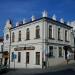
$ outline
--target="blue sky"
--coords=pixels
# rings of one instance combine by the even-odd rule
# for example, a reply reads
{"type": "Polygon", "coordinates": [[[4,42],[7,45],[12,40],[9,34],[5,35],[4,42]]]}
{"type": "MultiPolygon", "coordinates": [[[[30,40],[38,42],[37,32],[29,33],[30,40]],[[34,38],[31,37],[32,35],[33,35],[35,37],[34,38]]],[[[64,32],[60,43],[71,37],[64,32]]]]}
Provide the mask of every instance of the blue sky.
{"type": "Polygon", "coordinates": [[[3,36],[3,31],[5,24],[6,20],[10,18],[13,22],[14,27],[16,25],[14,24],[18,21],[20,21],[24,19],[24,18],[28,20],[30,20],[31,16],[34,15],[35,15],[36,18],[41,17],[42,12],[43,10],[47,10],[50,18],[54,13],[57,17],[57,19],[58,21],[61,17],[64,18],[65,21],[68,22],[66,21],[71,21],[75,20],[75,0],[0,0],[0,36],[3,36]]]}

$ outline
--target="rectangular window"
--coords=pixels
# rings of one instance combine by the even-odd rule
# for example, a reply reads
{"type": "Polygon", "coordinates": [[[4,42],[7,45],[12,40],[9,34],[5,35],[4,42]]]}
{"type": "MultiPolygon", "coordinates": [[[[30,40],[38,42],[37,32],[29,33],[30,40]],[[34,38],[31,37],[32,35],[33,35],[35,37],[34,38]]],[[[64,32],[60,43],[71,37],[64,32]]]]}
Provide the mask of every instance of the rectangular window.
{"type": "Polygon", "coordinates": [[[58,28],[58,40],[61,40],[60,32],[60,28],[58,28]]]}
{"type": "Polygon", "coordinates": [[[49,39],[53,38],[52,37],[52,26],[49,26],[49,39]]]}
{"type": "Polygon", "coordinates": [[[21,52],[18,52],[18,62],[21,62],[21,52]]]}
{"type": "Polygon", "coordinates": [[[36,39],[40,38],[40,27],[39,26],[40,25],[36,26],[36,39]]]}
{"type": "Polygon", "coordinates": [[[15,42],[15,35],[13,31],[12,36],[12,42],[15,42]]]}
{"type": "Polygon", "coordinates": [[[62,47],[59,47],[59,57],[62,57],[62,47]]]}
{"type": "Polygon", "coordinates": [[[67,33],[67,30],[65,30],[65,41],[67,41],[67,35],[68,37],[67,33]]]}
{"type": "Polygon", "coordinates": [[[26,52],[26,63],[29,64],[29,52],[26,52]]]}
{"type": "Polygon", "coordinates": [[[18,41],[21,41],[21,31],[19,31],[19,34],[18,41]]]}
{"type": "Polygon", "coordinates": [[[40,65],[40,52],[36,52],[36,64],[39,65],[40,65]]]}
{"type": "Polygon", "coordinates": [[[53,57],[53,46],[49,46],[49,57],[53,57]]]}

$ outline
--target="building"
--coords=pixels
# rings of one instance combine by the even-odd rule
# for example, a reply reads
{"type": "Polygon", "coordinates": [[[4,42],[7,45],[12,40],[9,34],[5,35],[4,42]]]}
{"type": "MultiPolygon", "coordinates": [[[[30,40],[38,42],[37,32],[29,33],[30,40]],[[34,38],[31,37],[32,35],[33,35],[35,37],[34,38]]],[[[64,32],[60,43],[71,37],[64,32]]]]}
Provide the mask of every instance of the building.
{"type": "Polygon", "coordinates": [[[13,67],[18,68],[42,68],[43,64],[43,62],[46,62],[47,64],[47,66],[52,66],[60,64],[64,62],[65,60],[65,50],[62,48],[67,45],[72,46],[74,46],[74,40],[73,36],[72,31],[73,28],[65,23],[63,19],[59,19],[61,20],[59,21],[56,20],[56,16],[55,15],[51,18],[48,17],[48,13],[45,11],[44,11],[41,18],[37,19],[33,16],[32,15],[32,20],[28,22],[27,23],[25,19],[24,18],[23,22],[19,23],[16,24],[16,27],[13,27],[12,22],[9,20],[7,21],[5,26],[4,29],[4,49],[5,55],[4,53],[3,62],[4,60],[5,64],[9,64],[10,66],[10,68],[15,68],[13,67]]]}
{"type": "Polygon", "coordinates": [[[3,52],[3,39],[4,38],[0,37],[0,64],[2,64],[2,60],[3,52]]]}

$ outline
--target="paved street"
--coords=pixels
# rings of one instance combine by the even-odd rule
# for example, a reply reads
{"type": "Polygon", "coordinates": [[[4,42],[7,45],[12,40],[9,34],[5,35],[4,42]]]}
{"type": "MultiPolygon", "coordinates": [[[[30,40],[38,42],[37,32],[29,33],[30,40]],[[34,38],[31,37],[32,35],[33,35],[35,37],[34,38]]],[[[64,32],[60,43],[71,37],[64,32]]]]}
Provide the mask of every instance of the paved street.
{"type": "Polygon", "coordinates": [[[36,69],[38,70],[34,69],[36,70],[30,70],[30,68],[28,72],[28,70],[22,70],[24,69],[20,70],[14,70],[16,71],[12,70],[9,72],[2,74],[0,74],[1,75],[51,75],[49,74],[54,75],[65,75],[63,74],[70,75],[75,75],[75,70],[71,69],[65,69],[65,70],[50,72],[52,71],[48,72],[50,71],[45,72],[47,71],[44,72],[44,70],[36,69]]]}
{"type": "Polygon", "coordinates": [[[0,75],[51,75],[49,74],[54,75],[65,75],[63,74],[70,75],[75,75],[75,64],[67,64],[69,65],[64,65],[53,67],[52,67],[45,69],[20,69],[10,70],[9,72],[1,74],[0,75]]]}

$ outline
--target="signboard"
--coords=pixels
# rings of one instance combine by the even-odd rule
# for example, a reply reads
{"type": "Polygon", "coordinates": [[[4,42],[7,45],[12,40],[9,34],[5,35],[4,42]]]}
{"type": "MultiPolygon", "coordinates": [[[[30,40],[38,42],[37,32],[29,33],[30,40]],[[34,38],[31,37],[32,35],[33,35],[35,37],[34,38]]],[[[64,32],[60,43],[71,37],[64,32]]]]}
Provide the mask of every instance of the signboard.
{"type": "Polygon", "coordinates": [[[12,58],[15,59],[17,58],[17,55],[13,53],[12,58]]]}
{"type": "Polygon", "coordinates": [[[26,50],[35,50],[35,47],[31,46],[33,47],[22,47],[14,48],[15,51],[19,51],[26,50]]]}

